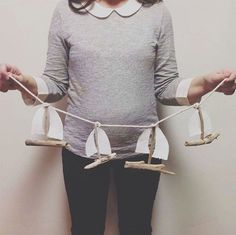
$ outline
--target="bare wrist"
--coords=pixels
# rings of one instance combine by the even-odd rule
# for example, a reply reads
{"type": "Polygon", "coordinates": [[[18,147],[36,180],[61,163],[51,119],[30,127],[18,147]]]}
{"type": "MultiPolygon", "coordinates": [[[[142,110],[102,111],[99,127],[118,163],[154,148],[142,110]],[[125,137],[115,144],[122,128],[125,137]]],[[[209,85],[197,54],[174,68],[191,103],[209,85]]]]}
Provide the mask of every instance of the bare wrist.
{"type": "Polygon", "coordinates": [[[203,76],[196,77],[192,82],[189,89],[188,95],[188,99],[191,105],[197,102],[200,102],[202,96],[209,92],[209,88],[207,86],[206,78],[203,74],[203,76]]]}

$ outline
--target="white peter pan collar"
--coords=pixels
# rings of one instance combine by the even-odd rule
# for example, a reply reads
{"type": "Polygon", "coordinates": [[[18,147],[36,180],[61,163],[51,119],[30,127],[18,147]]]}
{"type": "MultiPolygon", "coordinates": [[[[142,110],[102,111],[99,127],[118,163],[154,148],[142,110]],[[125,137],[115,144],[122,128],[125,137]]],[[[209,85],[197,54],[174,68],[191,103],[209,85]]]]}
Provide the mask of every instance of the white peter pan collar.
{"type": "MultiPolygon", "coordinates": [[[[135,13],[141,8],[142,4],[136,0],[129,0],[119,7],[113,9],[113,8],[106,7],[102,5],[95,1],[87,7],[85,9],[91,14],[99,18],[105,18],[109,16],[113,11],[117,12],[118,14],[125,17],[133,15],[135,13]]],[[[83,5],[85,5],[85,3],[80,3],[83,5]]]]}

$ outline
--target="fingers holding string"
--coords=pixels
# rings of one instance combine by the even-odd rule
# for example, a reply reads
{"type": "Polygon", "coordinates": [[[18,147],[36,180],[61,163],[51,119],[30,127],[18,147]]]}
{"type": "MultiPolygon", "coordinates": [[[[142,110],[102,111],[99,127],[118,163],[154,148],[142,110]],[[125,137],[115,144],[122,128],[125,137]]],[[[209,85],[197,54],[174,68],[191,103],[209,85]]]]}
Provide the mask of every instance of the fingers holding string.
{"type": "Polygon", "coordinates": [[[10,78],[9,76],[13,76],[14,74],[19,75],[21,74],[20,70],[15,66],[14,66],[7,64],[1,64],[0,67],[0,91],[3,92],[7,92],[8,90],[12,90],[17,89],[16,86],[15,82],[11,79],[10,78]]]}
{"type": "Polygon", "coordinates": [[[226,75],[226,77],[224,83],[215,91],[220,92],[221,92],[225,94],[226,95],[230,95],[234,94],[236,87],[236,71],[228,70],[223,70],[217,74],[222,74],[226,75]]]}

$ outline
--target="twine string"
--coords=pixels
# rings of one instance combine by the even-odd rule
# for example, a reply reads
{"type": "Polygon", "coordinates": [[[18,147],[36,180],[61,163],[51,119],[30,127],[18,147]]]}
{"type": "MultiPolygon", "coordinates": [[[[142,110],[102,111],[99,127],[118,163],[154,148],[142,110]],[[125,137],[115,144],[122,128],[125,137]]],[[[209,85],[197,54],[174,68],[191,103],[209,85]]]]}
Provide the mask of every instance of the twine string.
{"type": "MultiPolygon", "coordinates": [[[[150,128],[158,126],[159,124],[185,112],[193,108],[199,107],[208,100],[213,93],[224,83],[226,79],[225,79],[217,85],[207,96],[202,99],[200,103],[196,103],[192,105],[182,109],[160,120],[153,124],[149,125],[127,125],[109,124],[105,124],[99,123],[99,127],[115,127],[134,128],[150,128]]],[[[41,104],[44,105],[48,105],[58,112],[72,117],[88,123],[94,125],[98,124],[98,122],[95,122],[81,117],[65,111],[55,107],[49,104],[44,102],[27,88],[15,78],[13,76],[9,76],[9,78],[13,80],[15,82],[22,88],[30,95],[41,104]]]]}

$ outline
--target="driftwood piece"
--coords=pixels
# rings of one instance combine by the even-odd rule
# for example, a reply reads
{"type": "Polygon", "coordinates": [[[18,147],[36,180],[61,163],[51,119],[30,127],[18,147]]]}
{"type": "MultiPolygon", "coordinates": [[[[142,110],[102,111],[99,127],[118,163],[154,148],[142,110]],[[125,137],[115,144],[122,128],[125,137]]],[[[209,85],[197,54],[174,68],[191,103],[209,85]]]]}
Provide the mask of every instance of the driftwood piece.
{"type": "Polygon", "coordinates": [[[214,140],[218,138],[220,134],[218,133],[214,134],[210,134],[208,135],[203,139],[191,141],[187,141],[185,142],[185,146],[197,146],[201,145],[208,144],[212,143],[214,140]]]}
{"type": "Polygon", "coordinates": [[[98,127],[96,124],[95,127],[94,138],[96,149],[97,149],[97,153],[99,158],[101,157],[99,145],[98,140],[98,127]]]}
{"type": "Polygon", "coordinates": [[[126,161],[124,167],[127,168],[139,169],[144,170],[159,171],[161,173],[173,175],[175,175],[175,173],[170,171],[168,171],[164,169],[162,169],[166,166],[163,164],[150,164],[146,163],[143,161],[136,162],[126,161]]]}
{"type": "Polygon", "coordinates": [[[44,134],[46,138],[48,133],[49,132],[50,124],[50,119],[49,106],[45,106],[44,109],[44,111],[45,109],[43,122],[44,134]]]}
{"type": "Polygon", "coordinates": [[[205,126],[203,116],[202,111],[199,105],[198,110],[198,112],[200,121],[201,133],[201,139],[204,139],[205,133],[205,126]]]}
{"type": "Polygon", "coordinates": [[[109,161],[110,161],[116,157],[116,153],[111,153],[113,154],[103,156],[102,153],[99,158],[94,161],[94,162],[90,164],[85,166],[84,169],[91,169],[96,167],[109,161]]]}
{"type": "Polygon", "coordinates": [[[68,147],[68,143],[64,141],[54,140],[29,140],[29,139],[25,141],[25,145],[30,146],[43,146],[58,147],[68,147]]]}
{"type": "Polygon", "coordinates": [[[148,164],[151,164],[152,155],[153,155],[155,149],[156,135],[155,137],[156,133],[156,127],[154,126],[153,128],[152,126],[152,130],[149,138],[149,151],[148,164]]]}

